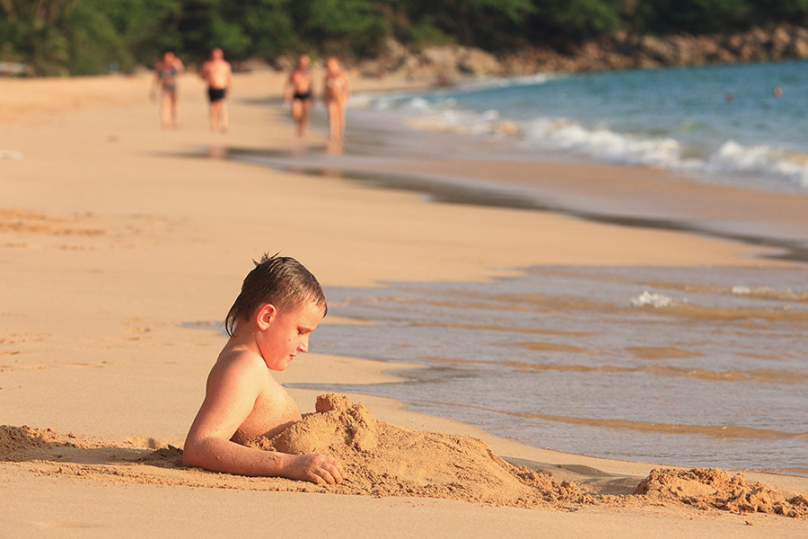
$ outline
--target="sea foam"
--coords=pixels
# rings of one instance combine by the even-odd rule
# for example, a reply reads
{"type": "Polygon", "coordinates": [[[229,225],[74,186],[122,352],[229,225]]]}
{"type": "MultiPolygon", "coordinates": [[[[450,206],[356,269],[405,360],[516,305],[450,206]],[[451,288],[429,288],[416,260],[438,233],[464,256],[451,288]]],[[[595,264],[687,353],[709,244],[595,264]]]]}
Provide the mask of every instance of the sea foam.
{"type": "Polygon", "coordinates": [[[644,307],[649,306],[657,309],[671,306],[677,303],[674,299],[659,293],[652,293],[646,290],[637,297],[631,300],[632,305],[636,307],[644,307]]]}
{"type": "Polygon", "coordinates": [[[405,102],[403,110],[420,113],[406,122],[409,126],[428,130],[465,134],[506,136],[522,140],[524,145],[540,149],[567,152],[614,164],[639,165],[684,172],[699,172],[712,175],[731,174],[762,176],[786,181],[801,188],[808,188],[808,156],[760,145],[745,146],[731,140],[727,141],[716,151],[703,158],[688,156],[693,152],[675,139],[668,137],[652,137],[614,132],[606,127],[588,128],[576,121],[566,118],[538,118],[524,121],[513,121],[503,117],[499,111],[492,109],[482,112],[453,109],[447,101],[435,103],[421,98],[414,98],[405,102]]]}

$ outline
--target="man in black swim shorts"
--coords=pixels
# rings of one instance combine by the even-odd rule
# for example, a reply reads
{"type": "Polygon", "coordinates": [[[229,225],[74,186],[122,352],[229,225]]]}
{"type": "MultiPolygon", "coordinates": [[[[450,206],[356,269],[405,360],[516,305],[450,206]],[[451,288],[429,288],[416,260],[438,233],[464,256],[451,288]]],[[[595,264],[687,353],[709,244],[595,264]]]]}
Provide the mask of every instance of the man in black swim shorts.
{"type": "Polygon", "coordinates": [[[293,100],[297,100],[306,101],[311,99],[312,98],[310,90],[309,92],[299,93],[300,92],[295,92],[292,97],[293,97],[293,100]]]}
{"type": "Polygon", "coordinates": [[[224,99],[226,96],[226,88],[217,89],[213,88],[208,88],[208,98],[211,103],[224,99]]]}
{"type": "Polygon", "coordinates": [[[298,136],[302,137],[305,133],[308,125],[309,115],[309,110],[313,101],[313,89],[311,73],[309,71],[310,58],[306,55],[300,57],[297,67],[290,74],[285,85],[284,94],[285,102],[291,104],[292,108],[292,115],[298,127],[298,136]]]}
{"type": "Polygon", "coordinates": [[[210,103],[210,125],[212,130],[226,132],[228,128],[228,122],[226,104],[226,95],[232,81],[232,72],[230,63],[224,60],[223,53],[220,48],[214,48],[211,53],[210,59],[203,64],[200,75],[208,83],[208,96],[210,103]]]}

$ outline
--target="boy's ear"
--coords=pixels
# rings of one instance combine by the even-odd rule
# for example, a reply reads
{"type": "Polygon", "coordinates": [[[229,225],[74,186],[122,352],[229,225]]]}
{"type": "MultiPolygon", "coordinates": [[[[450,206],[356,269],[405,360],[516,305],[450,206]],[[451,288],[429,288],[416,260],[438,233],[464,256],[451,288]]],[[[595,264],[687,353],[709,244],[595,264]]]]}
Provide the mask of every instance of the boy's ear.
{"type": "Polygon", "coordinates": [[[259,309],[256,315],[256,322],[260,330],[266,330],[271,324],[277,314],[277,309],[271,304],[263,304],[259,309]]]}

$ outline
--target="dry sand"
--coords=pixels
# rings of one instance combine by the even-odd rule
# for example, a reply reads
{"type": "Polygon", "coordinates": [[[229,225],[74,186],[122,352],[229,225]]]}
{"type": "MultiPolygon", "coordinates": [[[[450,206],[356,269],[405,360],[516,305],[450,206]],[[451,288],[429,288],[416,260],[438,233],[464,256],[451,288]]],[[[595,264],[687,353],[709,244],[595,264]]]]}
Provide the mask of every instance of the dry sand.
{"type": "MultiPolygon", "coordinates": [[[[806,520],[747,511],[726,501],[732,492],[763,492],[751,501],[770,507],[803,506],[808,479],[749,473],[744,481],[710,471],[651,473],[656,465],[605,460],[547,451],[496,438],[467,425],[409,413],[394,401],[351,395],[364,403],[365,441],[335,439],[325,442],[359,470],[343,486],[324,488],[275,479],[245,478],[176,468],[177,450],[202,398],[206,373],[224,341],[220,334],[186,327],[184,323],[222,319],[252,259],[268,249],[300,258],[327,286],[375,286],[397,280],[450,281],[487,279],[530,264],[767,264],[752,256],[763,249],[680,233],[596,224],[553,214],[425,203],[415,195],[369,189],[337,179],[307,177],[244,164],[184,157],[200,147],[290,148],[296,143],[283,111],[257,104],[279,94],[282,78],[271,73],[237,76],[231,104],[232,131],[225,137],[207,131],[203,85],[191,75],[181,78],[180,129],[161,132],[156,105],[147,102],[148,77],[0,82],[0,272],[0,424],[5,424],[0,441],[3,537],[23,537],[68,528],[72,536],[216,535],[281,533],[290,537],[535,536],[537,531],[559,537],[623,537],[638,530],[655,537],[803,537],[806,520]],[[407,438],[419,452],[426,443],[462,446],[464,458],[407,453],[395,436],[407,438]],[[587,496],[626,495],[650,474],[645,497],[602,504],[586,502],[587,496]],[[519,503],[500,499],[508,490],[487,488],[497,482],[509,483],[519,503]],[[429,497],[454,483],[454,495],[429,497]],[[420,460],[431,471],[426,481],[415,464],[420,460]],[[780,494],[746,485],[759,481],[780,494]],[[513,470],[512,464],[549,474],[513,470]]],[[[385,364],[308,353],[278,378],[283,382],[392,382],[385,364]]],[[[772,212],[771,202],[739,190],[733,192],[750,212],[772,212]]],[[[314,412],[314,391],[290,391],[304,412],[314,412]]],[[[573,168],[565,173],[574,184],[599,170],[573,168]]],[[[638,181],[647,171],[633,169],[625,181],[638,181]]],[[[329,413],[308,415],[302,429],[329,413]]],[[[322,144],[322,136],[313,132],[308,143],[322,144]]]]}

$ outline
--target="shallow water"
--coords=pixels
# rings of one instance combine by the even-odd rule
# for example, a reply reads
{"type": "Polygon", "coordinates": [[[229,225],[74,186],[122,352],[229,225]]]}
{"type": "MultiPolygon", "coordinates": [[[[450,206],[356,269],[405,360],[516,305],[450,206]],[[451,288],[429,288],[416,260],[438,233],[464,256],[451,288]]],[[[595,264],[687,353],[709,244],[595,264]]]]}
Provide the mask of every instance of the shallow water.
{"type": "Polygon", "coordinates": [[[383,289],[327,289],[332,314],[368,321],[373,325],[323,325],[312,338],[313,351],[425,365],[427,369],[402,373],[410,382],[359,387],[345,386],[328,388],[398,398],[417,411],[475,424],[494,434],[553,449],[598,456],[682,465],[804,471],[808,460],[808,345],[808,288],[803,270],[545,267],[528,269],[524,276],[479,284],[395,284],[383,289]]]}

